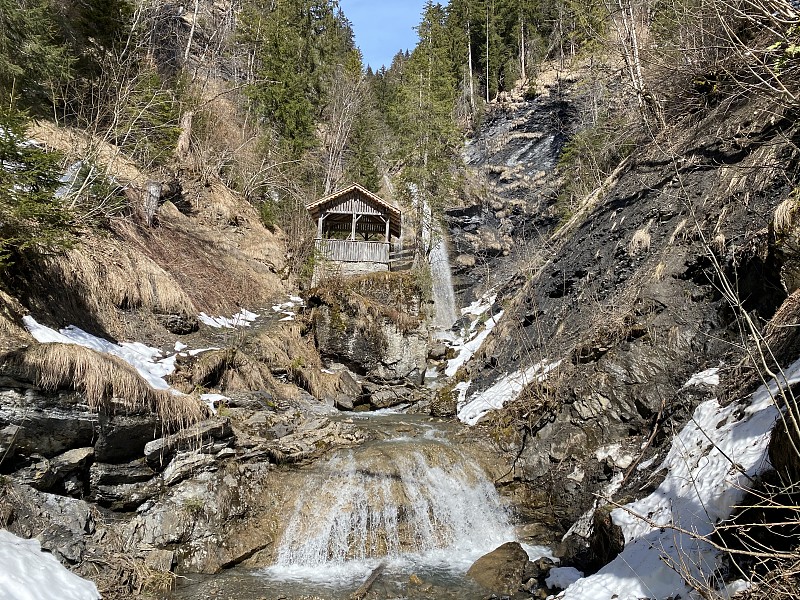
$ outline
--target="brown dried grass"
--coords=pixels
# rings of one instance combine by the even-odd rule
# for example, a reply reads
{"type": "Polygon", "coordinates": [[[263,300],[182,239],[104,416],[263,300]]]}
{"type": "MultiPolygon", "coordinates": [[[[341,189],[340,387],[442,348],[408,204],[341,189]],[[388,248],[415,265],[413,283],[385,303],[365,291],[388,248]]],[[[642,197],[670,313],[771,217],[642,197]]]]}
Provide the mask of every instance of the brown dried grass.
{"type": "Polygon", "coordinates": [[[194,304],[175,279],[155,262],[119,240],[108,238],[90,240],[62,256],[53,257],[49,261],[53,274],[62,282],[96,307],[99,313],[108,308],[128,309],[146,309],[154,313],[171,314],[197,314],[194,304]]]}
{"type": "Polygon", "coordinates": [[[796,191],[787,198],[779,204],[775,210],[773,217],[773,226],[776,234],[780,234],[788,232],[795,224],[797,213],[799,205],[796,191]]]}
{"type": "Polygon", "coordinates": [[[280,274],[284,266],[285,249],[280,235],[267,231],[260,223],[253,207],[219,183],[198,189],[199,198],[193,203],[197,208],[196,215],[190,218],[182,214],[169,202],[158,209],[159,227],[147,229],[125,220],[114,223],[114,231],[132,250],[146,257],[166,272],[186,294],[197,309],[216,314],[227,314],[238,311],[241,306],[255,307],[271,301],[284,292],[280,274]]]}
{"type": "Polygon", "coordinates": [[[31,343],[32,338],[21,324],[21,316],[24,310],[17,300],[1,290],[0,291],[0,352],[8,351],[25,344],[31,343]]]}
{"type": "Polygon", "coordinates": [[[174,394],[168,391],[154,389],[143,379],[133,367],[121,359],[77,345],[52,343],[48,344],[35,344],[23,349],[10,352],[0,357],[0,369],[12,377],[30,382],[45,390],[73,390],[82,393],[91,409],[100,412],[112,413],[119,409],[130,412],[146,411],[157,415],[166,426],[183,429],[206,418],[206,407],[195,397],[174,394]]]}

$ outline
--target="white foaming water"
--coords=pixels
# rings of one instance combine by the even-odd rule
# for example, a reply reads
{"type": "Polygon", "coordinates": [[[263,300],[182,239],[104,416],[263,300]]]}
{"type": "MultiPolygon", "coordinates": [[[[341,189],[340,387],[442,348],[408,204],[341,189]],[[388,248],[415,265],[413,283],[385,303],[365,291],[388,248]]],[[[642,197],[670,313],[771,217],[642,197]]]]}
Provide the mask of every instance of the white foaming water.
{"type": "Polygon", "coordinates": [[[423,569],[463,574],[478,557],[515,538],[514,531],[494,486],[476,466],[468,463],[450,446],[434,441],[418,441],[415,447],[387,442],[335,456],[309,477],[280,542],[276,564],[266,572],[274,580],[319,581],[347,585],[362,578],[382,561],[390,571],[423,569]]]}

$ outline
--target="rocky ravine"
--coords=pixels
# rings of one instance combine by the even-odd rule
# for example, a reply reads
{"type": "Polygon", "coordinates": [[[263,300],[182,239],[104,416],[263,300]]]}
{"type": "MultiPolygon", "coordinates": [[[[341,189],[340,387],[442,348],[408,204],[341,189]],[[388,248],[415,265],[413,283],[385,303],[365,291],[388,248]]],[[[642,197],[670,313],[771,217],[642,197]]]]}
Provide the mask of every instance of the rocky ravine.
{"type": "MultiPolygon", "coordinates": [[[[800,134],[793,119],[760,100],[720,106],[692,124],[678,124],[634,152],[570,220],[558,221],[553,212],[561,127],[552,126],[556,116],[576,110],[579,101],[563,86],[546,97],[510,106],[507,118],[498,108],[466,152],[467,162],[482,176],[495,177],[471,205],[447,211],[464,304],[493,286],[505,315],[478,353],[456,377],[473,382],[469,391],[487,389],[500,375],[540,361],[561,361],[559,369],[542,384],[531,386],[518,402],[482,422],[486,431],[506,448],[509,473],[499,483],[531,522],[533,539],[558,539],[588,509],[615,474],[624,475],[625,488],[614,497],[621,500],[647,491],[659,483],[634,467],[668,448],[673,428],[682,425],[709,389],[685,386],[691,375],[710,367],[722,367],[723,395],[731,400],[752,390],[757,380],[741,349],[751,333],[740,328],[743,308],[774,345],[778,362],[785,365],[797,357],[796,335],[780,326],[796,320],[797,226],[794,219],[800,134]],[[742,304],[740,309],[720,292],[725,281],[731,282],[742,304]],[[537,240],[523,233],[535,230],[537,240]]],[[[576,563],[591,571],[610,557],[585,554],[586,540],[563,552],[581,554],[576,563]]]]}

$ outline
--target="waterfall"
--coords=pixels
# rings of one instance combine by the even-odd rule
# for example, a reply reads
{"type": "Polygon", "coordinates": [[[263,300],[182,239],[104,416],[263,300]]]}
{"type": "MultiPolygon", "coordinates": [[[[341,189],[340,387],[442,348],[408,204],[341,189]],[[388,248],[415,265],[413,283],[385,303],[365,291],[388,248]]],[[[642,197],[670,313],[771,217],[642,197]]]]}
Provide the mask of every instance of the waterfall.
{"type": "Polygon", "coordinates": [[[458,318],[455,296],[452,280],[452,275],[447,246],[444,236],[440,233],[439,238],[430,254],[430,265],[432,280],[432,291],[435,311],[434,326],[443,331],[449,330],[458,318]]]}
{"type": "Polygon", "coordinates": [[[429,440],[422,443],[382,443],[336,455],[311,474],[298,500],[279,544],[276,568],[311,567],[316,568],[374,559],[401,559],[408,557],[440,556],[456,563],[460,557],[467,563],[515,536],[496,490],[480,469],[464,460],[460,453],[445,443],[429,440]]]}
{"type": "MultiPolygon", "coordinates": [[[[456,305],[455,295],[452,282],[452,274],[446,240],[440,225],[435,219],[427,199],[422,198],[422,238],[428,252],[432,282],[432,293],[434,304],[434,327],[443,332],[451,328],[459,316],[456,305]]],[[[419,200],[416,188],[413,184],[410,188],[415,206],[419,200]]]]}

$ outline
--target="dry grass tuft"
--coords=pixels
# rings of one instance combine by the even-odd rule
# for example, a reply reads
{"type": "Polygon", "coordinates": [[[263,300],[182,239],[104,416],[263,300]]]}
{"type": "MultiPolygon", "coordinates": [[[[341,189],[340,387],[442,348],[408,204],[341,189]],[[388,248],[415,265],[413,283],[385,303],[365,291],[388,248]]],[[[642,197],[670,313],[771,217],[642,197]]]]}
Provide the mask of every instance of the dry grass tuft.
{"type": "Polygon", "coordinates": [[[665,271],[666,273],[667,265],[663,262],[659,262],[654,271],[653,278],[657,281],[661,281],[664,277],[665,271]]]}
{"type": "Polygon", "coordinates": [[[630,256],[635,256],[649,251],[651,243],[650,227],[652,222],[648,222],[645,226],[635,232],[630,241],[627,247],[627,251],[630,256]]]}
{"type": "Polygon", "coordinates": [[[16,378],[28,381],[45,390],[74,390],[83,394],[88,404],[93,410],[112,413],[119,409],[131,412],[147,411],[158,415],[166,427],[185,428],[206,418],[206,408],[197,398],[172,394],[168,391],[153,389],[132,366],[118,358],[77,345],[52,343],[54,344],[36,344],[6,354],[0,358],[0,367],[4,373],[16,378]]]}
{"type": "Polygon", "coordinates": [[[684,218],[678,224],[672,234],[669,241],[669,245],[673,245],[678,238],[682,240],[686,239],[685,236],[684,231],[688,223],[688,219],[684,218]]]}
{"type": "Polygon", "coordinates": [[[320,283],[311,293],[325,304],[338,310],[342,310],[350,315],[364,328],[369,328],[376,322],[384,319],[395,325],[401,333],[407,333],[419,327],[421,323],[419,303],[424,293],[420,279],[413,271],[379,272],[356,277],[331,277],[320,283]]]}
{"type": "Polygon", "coordinates": [[[779,204],[774,213],[773,220],[774,230],[776,234],[780,234],[788,232],[794,225],[798,207],[798,203],[797,192],[793,192],[789,197],[779,204]]]}
{"type": "Polygon", "coordinates": [[[21,315],[24,310],[17,300],[0,290],[0,352],[8,351],[31,342],[32,338],[21,324],[21,315]]]}
{"type": "Polygon", "coordinates": [[[724,255],[725,253],[727,241],[726,237],[724,233],[718,233],[714,238],[711,243],[712,249],[719,255],[724,255]]]}
{"type": "Polygon", "coordinates": [[[118,241],[105,239],[102,244],[84,244],[62,256],[51,258],[50,263],[55,275],[68,286],[88,299],[99,307],[112,307],[122,309],[147,309],[154,313],[171,314],[196,314],[196,310],[191,300],[171,275],[150,259],[118,241]]]}

